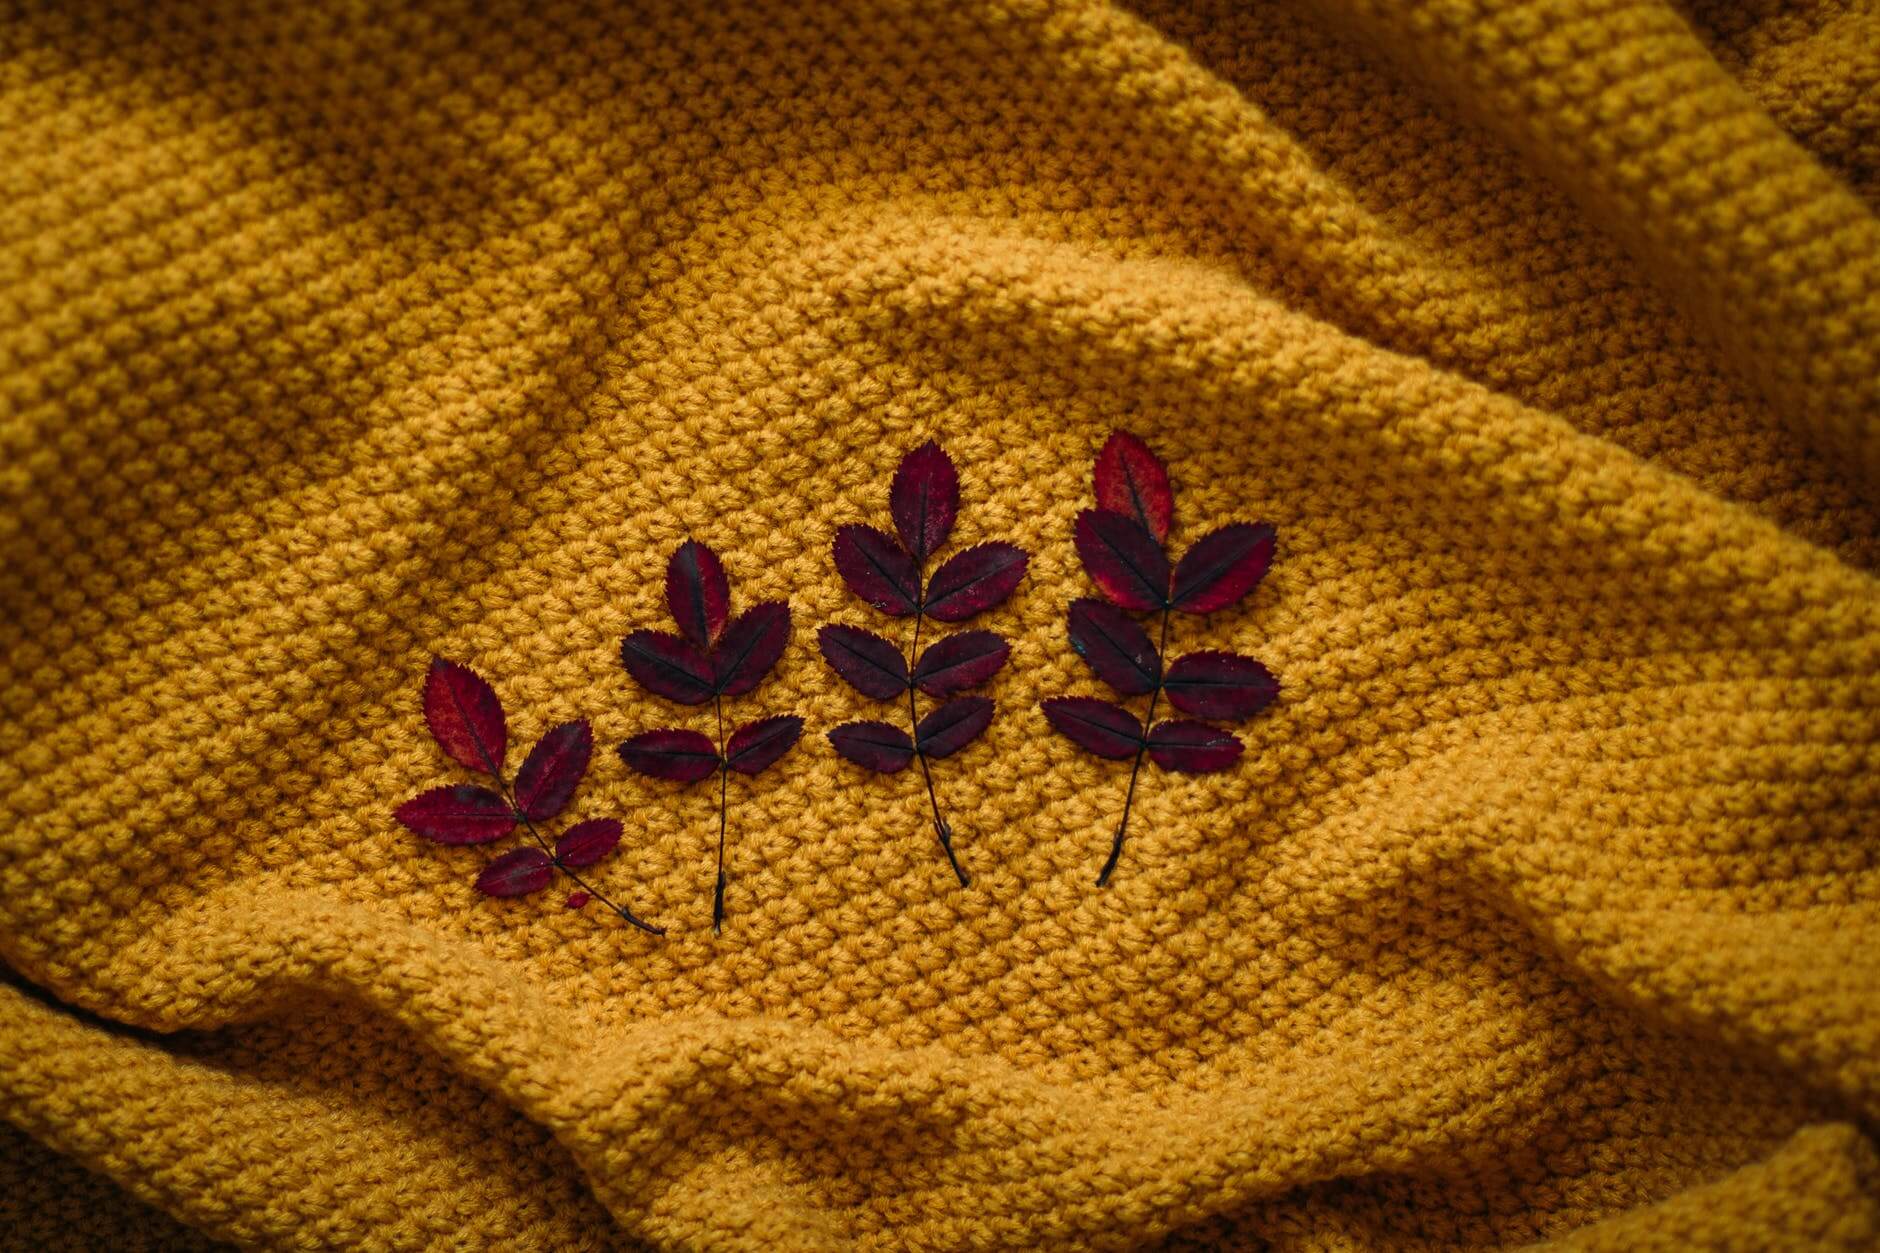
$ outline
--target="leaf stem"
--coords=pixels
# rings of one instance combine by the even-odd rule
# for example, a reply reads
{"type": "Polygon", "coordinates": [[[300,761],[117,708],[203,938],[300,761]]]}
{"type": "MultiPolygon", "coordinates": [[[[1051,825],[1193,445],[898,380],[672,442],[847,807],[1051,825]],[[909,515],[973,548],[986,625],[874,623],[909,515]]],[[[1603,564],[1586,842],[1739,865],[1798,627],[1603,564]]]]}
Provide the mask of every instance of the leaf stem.
{"type": "Polygon", "coordinates": [[[909,678],[908,690],[910,719],[910,737],[914,743],[916,756],[920,763],[929,798],[934,830],[945,855],[962,888],[970,886],[970,879],[959,863],[952,846],[952,830],[941,814],[928,760],[920,744],[918,733],[917,689],[911,677],[918,663],[920,635],[925,613],[924,558],[917,563],[917,577],[920,581],[920,603],[917,607],[911,647],[907,663],[909,678]]]}
{"type": "Polygon", "coordinates": [[[724,915],[724,896],[726,885],[726,878],[724,870],[724,853],[727,819],[727,793],[729,766],[726,758],[724,726],[721,695],[714,693],[714,709],[717,725],[719,756],[719,771],[721,782],[720,827],[717,855],[717,869],[713,909],[713,927],[714,935],[720,934],[724,915]]]}
{"type": "Polygon", "coordinates": [[[1147,748],[1148,736],[1153,726],[1156,707],[1167,669],[1166,648],[1172,607],[1166,603],[1163,607],[1159,641],[1157,646],[1158,672],[1151,693],[1141,739],[1132,767],[1123,810],[1110,853],[1096,881],[1099,887],[1106,886],[1120,858],[1142,761],[1147,748]]]}

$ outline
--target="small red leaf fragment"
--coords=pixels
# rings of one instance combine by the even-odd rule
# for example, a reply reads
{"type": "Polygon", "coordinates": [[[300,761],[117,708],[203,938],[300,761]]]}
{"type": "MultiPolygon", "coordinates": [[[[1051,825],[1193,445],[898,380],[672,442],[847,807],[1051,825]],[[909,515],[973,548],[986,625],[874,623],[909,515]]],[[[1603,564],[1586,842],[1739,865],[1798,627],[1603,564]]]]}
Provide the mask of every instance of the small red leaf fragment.
{"type": "Polygon", "coordinates": [[[944,703],[921,719],[917,727],[916,738],[920,750],[927,758],[940,759],[959,751],[985,731],[994,715],[994,703],[985,697],[963,697],[944,703]]]}
{"type": "Polygon", "coordinates": [[[1197,721],[1182,720],[1160,722],[1151,731],[1148,742],[1148,751],[1152,760],[1163,769],[1186,773],[1207,773],[1227,769],[1238,760],[1243,750],[1241,742],[1233,734],[1197,721]]]}
{"type": "Polygon", "coordinates": [[[493,897],[506,898],[527,895],[547,887],[554,877],[554,862],[539,849],[531,847],[518,849],[503,855],[487,866],[474,883],[477,890],[493,897]]]}
{"type": "Polygon", "coordinates": [[[423,690],[423,708],[428,727],[442,750],[462,766],[492,775],[500,774],[506,750],[506,722],[501,702],[490,685],[470,668],[435,657],[430,664],[423,690]]]}
{"type": "Polygon", "coordinates": [[[1069,635],[1074,651],[1083,657],[1100,679],[1122,695],[1144,695],[1154,689],[1161,673],[1161,659],[1155,645],[1137,622],[1115,606],[1093,598],[1080,598],[1072,603],[1069,612],[1069,635]]]}
{"type": "Polygon", "coordinates": [[[629,767],[647,776],[682,782],[692,782],[709,776],[718,769],[719,759],[716,748],[710,739],[696,731],[676,729],[655,729],[638,734],[619,745],[617,752],[629,767]]]}
{"type": "Polygon", "coordinates": [[[587,892],[577,890],[568,896],[565,903],[565,907],[572,910],[579,910],[585,907],[591,898],[587,892]]]}
{"type": "Polygon", "coordinates": [[[893,538],[875,528],[858,524],[839,527],[833,547],[835,564],[842,578],[853,593],[884,613],[898,617],[916,612],[919,600],[919,577],[914,558],[893,538]]]}
{"type": "Polygon", "coordinates": [[[622,646],[623,662],[631,676],[642,686],[655,694],[685,705],[697,705],[711,699],[714,691],[711,662],[699,648],[686,639],[666,633],[641,630],[626,636],[622,646]]]}
{"type": "Polygon", "coordinates": [[[1207,614],[1230,606],[1249,594],[1265,574],[1272,561],[1276,544],[1276,530],[1269,524],[1236,523],[1220,528],[1203,537],[1184,555],[1175,570],[1172,603],[1175,609],[1192,614],[1207,614]]]}
{"type": "Polygon", "coordinates": [[[543,735],[532,749],[517,773],[514,792],[518,808],[532,821],[545,821],[554,817],[566,807],[589,766],[593,744],[591,729],[585,718],[558,725],[543,735]]]}
{"type": "Polygon", "coordinates": [[[728,580],[722,564],[714,552],[702,543],[688,539],[670,557],[666,577],[666,594],[670,612],[682,635],[700,649],[707,649],[715,642],[727,619],[729,602],[728,580]]]}
{"type": "Polygon", "coordinates": [[[1185,655],[1170,665],[1164,688],[1175,709],[1197,718],[1236,722],[1251,717],[1270,704],[1279,692],[1279,682],[1261,662],[1229,652],[1204,651],[1185,655]]]}
{"type": "Polygon", "coordinates": [[[1124,609],[1140,612],[1163,608],[1168,602],[1170,571],[1166,555],[1153,536],[1131,517],[1103,510],[1084,510],[1077,516],[1074,534],[1075,545],[1088,573],[1106,597],[1124,609]]]}
{"type": "Polygon", "coordinates": [[[891,642],[869,632],[846,626],[828,625],[818,631],[818,646],[825,659],[838,674],[865,695],[877,700],[893,699],[906,692],[909,682],[905,658],[891,642]]]}
{"type": "Polygon", "coordinates": [[[620,841],[623,829],[620,820],[608,818],[586,820],[569,827],[555,843],[556,859],[565,866],[578,869],[594,864],[613,851],[620,841]]]}
{"type": "Polygon", "coordinates": [[[1172,491],[1166,466],[1137,435],[1115,430],[1107,440],[1095,461],[1094,482],[1096,499],[1100,508],[1132,517],[1159,541],[1166,541],[1172,522],[1172,491]]]}
{"type": "Polygon", "coordinates": [[[725,758],[729,768],[747,775],[756,775],[782,757],[796,744],[802,731],[803,719],[796,715],[780,715],[753,722],[738,729],[727,741],[725,758]]]}
{"type": "Polygon", "coordinates": [[[943,622],[963,621],[1000,603],[1010,596],[1025,575],[1029,556],[1014,544],[990,541],[958,552],[939,568],[928,583],[924,605],[928,616],[943,622]]]}
{"type": "Polygon", "coordinates": [[[715,691],[726,696],[741,695],[755,687],[776,663],[787,646],[791,633],[791,613],[788,605],[781,600],[759,603],[739,616],[726,628],[712,657],[715,691]]]}
{"type": "Polygon", "coordinates": [[[924,651],[915,668],[913,682],[928,695],[942,697],[970,689],[986,682],[1002,668],[1010,653],[1010,646],[1001,636],[989,631],[978,630],[962,632],[942,639],[924,651]]]}
{"type": "Polygon", "coordinates": [[[1142,746],[1142,729],[1137,717],[1114,703],[1092,698],[1072,697],[1046,700],[1041,706],[1051,726],[1079,746],[1100,757],[1117,760],[1133,757],[1142,746]]]}
{"type": "Polygon", "coordinates": [[[908,454],[897,469],[890,490],[891,513],[902,544],[920,561],[941,547],[951,530],[959,508],[959,479],[952,461],[936,442],[929,440],[908,454]]]}
{"type": "Polygon", "coordinates": [[[904,731],[888,723],[877,721],[846,723],[829,731],[826,736],[838,753],[851,762],[882,773],[895,773],[907,766],[913,759],[914,751],[913,743],[904,731]]]}
{"type": "Polygon", "coordinates": [[[494,791],[471,783],[434,787],[399,806],[394,815],[399,822],[418,835],[442,844],[461,845],[487,843],[508,835],[515,825],[516,818],[507,801],[494,791]]]}

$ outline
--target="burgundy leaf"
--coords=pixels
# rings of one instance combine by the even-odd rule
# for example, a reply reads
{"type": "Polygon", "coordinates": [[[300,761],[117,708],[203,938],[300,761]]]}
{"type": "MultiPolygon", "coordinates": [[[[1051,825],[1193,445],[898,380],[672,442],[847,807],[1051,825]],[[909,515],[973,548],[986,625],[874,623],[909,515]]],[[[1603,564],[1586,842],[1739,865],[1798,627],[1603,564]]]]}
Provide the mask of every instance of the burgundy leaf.
{"type": "Polygon", "coordinates": [[[893,538],[875,528],[851,523],[839,528],[834,544],[834,559],[839,573],[852,592],[886,614],[897,617],[915,613],[918,607],[919,578],[914,558],[893,538]]]}
{"type": "Polygon", "coordinates": [[[529,846],[504,854],[486,867],[474,884],[477,890],[494,897],[518,897],[538,891],[548,886],[553,879],[554,865],[546,853],[529,846]]]}
{"type": "Polygon", "coordinates": [[[944,758],[962,749],[986,729],[994,715],[994,703],[985,697],[962,697],[943,704],[921,719],[917,727],[916,738],[922,753],[929,758],[944,758]]]}
{"type": "Polygon", "coordinates": [[[1172,491],[1166,467],[1141,439],[1129,432],[1117,431],[1111,434],[1096,459],[1094,476],[1095,494],[1100,508],[1132,517],[1159,541],[1166,541],[1172,521],[1172,491]]]}
{"type": "Polygon", "coordinates": [[[747,692],[756,686],[776,663],[787,646],[791,632],[791,613],[788,605],[781,601],[768,601],[754,606],[734,620],[725,630],[712,659],[716,689],[721,695],[734,696],[747,692]]]}
{"type": "Polygon", "coordinates": [[[756,721],[739,728],[727,742],[726,761],[730,769],[749,775],[756,775],[786,754],[800,738],[804,718],[794,715],[782,715],[756,721]]]}
{"type": "Polygon", "coordinates": [[[659,729],[640,733],[619,745],[618,751],[625,764],[646,776],[683,782],[692,782],[709,776],[718,769],[719,757],[713,742],[700,732],[677,729],[659,729]]]}
{"type": "Polygon", "coordinates": [[[1238,760],[1242,752],[1242,744],[1233,734],[1197,721],[1162,721],[1151,730],[1148,743],[1148,752],[1153,761],[1164,769],[1186,773],[1206,773],[1226,769],[1238,760]]]}
{"type": "Polygon", "coordinates": [[[1138,612],[1163,608],[1167,605],[1170,575],[1167,557],[1154,537],[1132,518],[1104,510],[1084,510],[1076,520],[1074,538],[1077,551],[1093,581],[1107,597],[1122,608],[1138,612]]]}
{"type": "Polygon", "coordinates": [[[1014,544],[991,542],[974,546],[958,553],[940,567],[928,582],[924,607],[929,616],[942,622],[960,622],[994,606],[1009,597],[1026,572],[1029,556],[1014,544]]]}
{"type": "Polygon", "coordinates": [[[1011,647],[1001,636],[989,631],[977,630],[959,633],[938,641],[923,653],[914,669],[913,682],[924,692],[937,698],[973,688],[989,680],[1006,663],[1011,647]]]}
{"type": "Polygon", "coordinates": [[[594,864],[613,851],[622,837],[622,824],[618,819],[600,818],[585,821],[569,827],[557,841],[555,847],[556,859],[566,867],[581,868],[594,864]]]}
{"type": "Polygon", "coordinates": [[[919,560],[924,560],[943,544],[953,525],[959,506],[959,482],[957,472],[950,458],[934,441],[930,439],[905,457],[898,468],[891,485],[890,506],[894,523],[903,545],[919,560]]]}
{"type": "Polygon", "coordinates": [[[578,890],[569,894],[565,902],[565,908],[576,910],[584,908],[591,898],[587,892],[578,890]]]}
{"type": "Polygon", "coordinates": [[[1223,651],[1203,651],[1186,655],[1171,663],[1164,686],[1171,704],[1180,711],[1198,718],[1233,721],[1249,718],[1267,706],[1278,695],[1279,683],[1266,667],[1254,659],[1223,651]]]}
{"type": "Polygon", "coordinates": [[[515,825],[516,818],[507,801],[495,791],[472,784],[457,784],[430,789],[399,806],[394,815],[398,821],[417,834],[442,844],[461,845],[487,843],[508,835],[515,825]]]}
{"type": "Polygon", "coordinates": [[[1142,727],[1136,716],[1116,704],[1092,698],[1055,698],[1043,702],[1041,707],[1054,728],[1081,747],[1099,756],[1111,759],[1124,759],[1136,755],[1142,744],[1142,727]]]}
{"type": "Polygon", "coordinates": [[[685,705],[697,705],[711,699],[713,693],[712,664],[703,652],[688,640],[666,633],[641,630],[626,636],[622,646],[623,661],[630,674],[639,684],[655,694],[685,705]]]}
{"type": "Polygon", "coordinates": [[[495,776],[500,774],[506,750],[506,722],[501,702],[489,684],[468,667],[434,657],[428,670],[423,691],[424,714],[431,733],[445,753],[463,766],[495,776]]]}
{"type": "Polygon", "coordinates": [[[1202,538],[1183,556],[1174,573],[1173,608],[1192,614],[1207,614],[1233,605],[1252,591],[1267,571],[1275,552],[1276,534],[1270,523],[1226,525],[1202,538]]]}
{"type": "Polygon", "coordinates": [[[1123,695],[1142,695],[1154,690],[1161,673],[1161,659],[1155,645],[1137,622],[1115,606],[1093,598],[1080,598],[1072,603],[1069,613],[1069,635],[1074,651],[1083,657],[1100,679],[1123,695]]]}
{"type": "Polygon", "coordinates": [[[514,789],[517,805],[525,816],[534,821],[545,821],[554,817],[566,807],[589,765],[593,744],[592,732],[586,719],[561,724],[545,733],[532,749],[517,774],[514,789]]]}
{"type": "Polygon", "coordinates": [[[855,764],[883,773],[894,773],[906,767],[913,758],[914,747],[906,733],[895,726],[879,721],[865,721],[844,724],[827,732],[827,738],[839,754],[855,764]]]}
{"type": "Polygon", "coordinates": [[[818,634],[818,645],[824,657],[835,671],[863,694],[877,700],[894,699],[907,691],[909,678],[905,659],[895,645],[877,635],[851,627],[831,625],[822,627],[818,634]]]}
{"type": "Polygon", "coordinates": [[[682,635],[699,648],[708,649],[716,640],[726,621],[729,602],[728,580],[721,562],[711,548],[689,539],[672,554],[666,573],[666,594],[670,612],[682,635]]]}

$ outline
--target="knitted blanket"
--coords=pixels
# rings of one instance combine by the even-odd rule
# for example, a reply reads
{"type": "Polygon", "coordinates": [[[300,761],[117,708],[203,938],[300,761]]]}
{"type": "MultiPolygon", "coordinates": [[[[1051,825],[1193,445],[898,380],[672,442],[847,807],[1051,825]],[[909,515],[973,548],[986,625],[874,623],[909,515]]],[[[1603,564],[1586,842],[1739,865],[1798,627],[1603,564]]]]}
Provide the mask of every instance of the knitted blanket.
{"type": "Polygon", "coordinates": [[[0,1231],[13,1247],[916,1249],[1874,1248],[1880,1236],[1880,142],[1880,15],[1864,0],[1234,0],[292,5],[73,1],[6,5],[0,36],[0,1231]],[[1092,486],[1113,431],[1173,483],[1172,556],[1231,523],[1271,524],[1271,573],[1231,610],[1172,616],[1166,653],[1258,658],[1279,695],[1229,731],[1140,729],[1067,613],[1106,622],[1083,531],[1144,539],[1139,477],[1092,486]],[[889,491],[904,457],[932,440],[958,481],[946,548],[1027,558],[1017,589],[972,622],[1010,647],[950,738],[865,695],[828,654],[831,625],[905,644],[922,615],[887,618],[831,557],[839,531],[893,556],[889,491]],[[710,552],[728,575],[730,631],[788,643],[744,694],[722,661],[710,552]],[[621,640],[649,630],[676,678],[708,693],[687,704],[635,681],[621,640]],[[801,736],[759,774],[727,735],[787,714],[801,736]],[[1126,725],[1061,733],[1040,705],[1067,696],[1126,707],[1126,725]],[[1106,886],[1096,881],[1128,803],[1128,837],[1106,886]]]}

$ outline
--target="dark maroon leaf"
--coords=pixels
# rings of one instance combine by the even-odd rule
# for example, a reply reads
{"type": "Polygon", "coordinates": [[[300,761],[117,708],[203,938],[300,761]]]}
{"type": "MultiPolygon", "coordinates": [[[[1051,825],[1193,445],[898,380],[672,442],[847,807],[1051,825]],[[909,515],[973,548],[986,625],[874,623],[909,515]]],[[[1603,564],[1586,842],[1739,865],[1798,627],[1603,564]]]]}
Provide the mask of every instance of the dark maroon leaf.
{"type": "Polygon", "coordinates": [[[1074,650],[1086,660],[1098,677],[1122,695],[1142,695],[1154,690],[1161,673],[1161,660],[1157,649],[1141,626],[1121,610],[1106,602],[1092,598],[1080,598],[1072,603],[1069,613],[1069,635],[1074,650]]]}
{"type": "Polygon", "coordinates": [[[1249,718],[1267,706],[1278,695],[1279,683],[1266,667],[1254,659],[1223,651],[1203,651],[1186,655],[1171,663],[1164,686],[1171,704],[1178,710],[1197,718],[1232,721],[1249,718]]]}
{"type": "Polygon", "coordinates": [[[851,523],[839,528],[834,544],[834,560],[840,574],[852,592],[881,611],[897,617],[915,613],[918,607],[919,578],[914,558],[893,538],[875,528],[851,523]]]}
{"type": "Polygon", "coordinates": [[[1160,722],[1150,731],[1148,752],[1153,761],[1164,769],[1186,773],[1206,773],[1226,769],[1238,760],[1242,752],[1242,744],[1233,734],[1197,721],[1180,720],[1160,722]]]}
{"type": "Polygon", "coordinates": [[[782,715],[756,721],[739,728],[727,741],[726,762],[731,769],[747,775],[756,775],[786,754],[799,739],[804,719],[795,715],[782,715]]]}
{"type": "Polygon", "coordinates": [[[721,562],[710,548],[689,538],[674,553],[669,561],[666,577],[666,593],[670,612],[682,635],[701,649],[708,649],[716,640],[726,621],[729,602],[728,580],[721,562]]]}
{"type": "Polygon", "coordinates": [[[892,643],[874,634],[847,626],[830,625],[822,627],[818,634],[818,645],[824,657],[835,671],[863,694],[877,700],[893,699],[907,691],[909,679],[905,658],[892,643]]]}
{"type": "Polygon", "coordinates": [[[531,847],[518,849],[503,855],[488,865],[476,880],[475,887],[487,895],[506,898],[527,895],[547,887],[554,877],[553,861],[539,849],[531,847]]]}
{"type": "Polygon", "coordinates": [[[713,693],[712,664],[705,654],[688,640],[666,633],[641,630],[626,636],[622,648],[623,662],[632,677],[649,691],[685,705],[697,705],[711,699],[713,693]]]}
{"type": "Polygon", "coordinates": [[[1132,713],[1113,703],[1092,698],[1054,698],[1043,702],[1041,707],[1054,728],[1078,745],[1099,756],[1111,759],[1124,759],[1136,755],[1142,743],[1142,725],[1132,713]]]}
{"type": "Polygon", "coordinates": [[[1204,614],[1226,608],[1248,595],[1264,576],[1274,555],[1277,534],[1271,525],[1238,523],[1225,526],[1200,539],[1182,558],[1175,571],[1172,603],[1176,609],[1193,614],[1204,614]]]}
{"type": "Polygon", "coordinates": [[[517,774],[514,789],[517,805],[525,816],[534,821],[545,821],[554,817],[566,807],[589,765],[593,743],[590,725],[583,719],[562,724],[545,733],[532,749],[517,774]]]}
{"type": "Polygon", "coordinates": [[[1153,536],[1132,518],[1104,510],[1084,510],[1077,517],[1074,535],[1076,548],[1089,575],[1105,595],[1122,608],[1139,612],[1163,608],[1167,603],[1170,578],[1167,556],[1153,536]]]}
{"type": "Polygon", "coordinates": [[[1026,572],[1029,556],[1014,544],[991,542],[974,546],[958,553],[939,568],[928,582],[924,610],[933,619],[946,622],[962,621],[996,605],[1009,597],[1026,572]]]}
{"type": "Polygon", "coordinates": [[[555,843],[556,858],[561,864],[573,868],[581,868],[594,864],[613,851],[622,837],[622,824],[618,819],[601,818],[587,820],[569,827],[555,843]]]}
{"type": "Polygon", "coordinates": [[[445,753],[463,766],[495,776],[500,774],[506,750],[506,720],[500,700],[487,682],[467,667],[434,657],[428,671],[423,691],[424,714],[431,733],[445,753]]]}
{"type": "Polygon", "coordinates": [[[977,630],[959,633],[938,641],[924,652],[915,667],[913,681],[923,692],[936,697],[942,697],[973,688],[989,680],[1006,663],[1011,647],[1001,636],[989,631],[977,630]]]}
{"type": "Polygon", "coordinates": [[[841,756],[858,765],[883,773],[894,773],[906,767],[913,758],[913,744],[905,732],[885,722],[866,721],[844,724],[827,732],[831,744],[841,756]]]}
{"type": "Polygon", "coordinates": [[[789,606],[781,600],[759,603],[739,616],[726,628],[712,657],[717,691],[726,696],[740,695],[754,688],[777,662],[788,644],[791,632],[791,616],[789,606]]]}
{"type": "Polygon", "coordinates": [[[902,543],[918,560],[924,560],[943,544],[953,525],[959,506],[959,479],[953,463],[936,442],[929,440],[903,458],[893,479],[890,496],[891,514],[902,543]]]}
{"type": "Polygon", "coordinates": [[[679,729],[660,729],[640,733],[618,746],[619,755],[628,766],[648,776],[683,782],[692,782],[709,776],[717,770],[719,763],[718,753],[712,741],[699,732],[679,729]]]}
{"type": "Polygon", "coordinates": [[[579,910],[585,907],[591,898],[587,892],[578,890],[569,894],[565,902],[565,907],[572,910],[579,910]]]}
{"type": "Polygon", "coordinates": [[[1100,508],[1128,516],[1136,520],[1159,541],[1166,541],[1172,521],[1172,491],[1166,467],[1141,439],[1128,432],[1116,431],[1108,439],[1096,459],[1094,476],[1095,494],[1100,508]]]}
{"type": "Polygon", "coordinates": [[[943,704],[921,719],[917,728],[916,738],[922,753],[929,758],[944,758],[962,749],[986,729],[994,715],[994,703],[985,697],[962,697],[943,704]]]}
{"type": "Polygon", "coordinates": [[[398,821],[417,834],[442,844],[459,845],[487,843],[508,835],[515,825],[516,818],[507,801],[495,791],[473,784],[457,784],[430,789],[399,806],[394,815],[398,821]]]}

